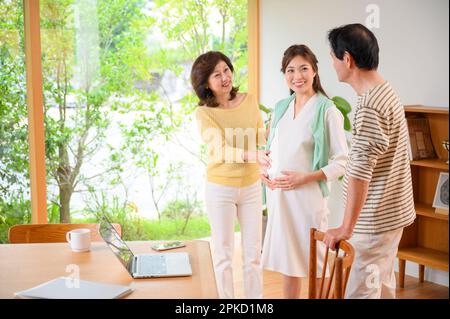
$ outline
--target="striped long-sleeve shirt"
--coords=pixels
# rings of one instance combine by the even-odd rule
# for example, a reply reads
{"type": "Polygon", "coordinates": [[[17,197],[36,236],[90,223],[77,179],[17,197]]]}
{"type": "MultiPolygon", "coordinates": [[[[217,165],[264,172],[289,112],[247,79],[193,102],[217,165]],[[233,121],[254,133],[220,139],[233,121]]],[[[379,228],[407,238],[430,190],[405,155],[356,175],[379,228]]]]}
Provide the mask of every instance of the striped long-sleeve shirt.
{"type": "Polygon", "coordinates": [[[368,196],[356,224],[354,233],[379,233],[397,229],[407,226],[413,222],[416,216],[414,206],[410,166],[407,148],[408,134],[404,110],[402,104],[388,82],[386,82],[373,88],[359,97],[354,117],[352,146],[349,156],[349,160],[344,181],[344,202],[347,202],[347,182],[349,176],[369,182],[368,196]]]}

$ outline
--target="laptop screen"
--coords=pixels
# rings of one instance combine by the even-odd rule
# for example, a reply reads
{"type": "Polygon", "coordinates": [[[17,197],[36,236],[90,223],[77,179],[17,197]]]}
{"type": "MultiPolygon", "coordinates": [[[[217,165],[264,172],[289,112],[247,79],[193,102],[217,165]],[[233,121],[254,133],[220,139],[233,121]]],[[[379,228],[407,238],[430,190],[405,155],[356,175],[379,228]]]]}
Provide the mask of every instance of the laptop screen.
{"type": "Polygon", "coordinates": [[[131,275],[132,273],[132,264],[134,255],[130,249],[120,237],[118,233],[111,223],[105,215],[103,215],[100,222],[99,232],[104,241],[106,242],[116,256],[126,268],[131,275]]]}

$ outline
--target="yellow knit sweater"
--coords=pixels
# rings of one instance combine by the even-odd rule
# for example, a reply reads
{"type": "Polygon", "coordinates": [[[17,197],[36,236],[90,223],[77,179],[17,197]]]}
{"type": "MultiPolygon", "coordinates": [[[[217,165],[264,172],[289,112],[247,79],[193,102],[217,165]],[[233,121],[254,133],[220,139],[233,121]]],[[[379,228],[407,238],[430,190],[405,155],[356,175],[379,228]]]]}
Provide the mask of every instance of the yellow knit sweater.
{"type": "Polygon", "coordinates": [[[204,106],[199,106],[196,111],[196,117],[202,139],[208,146],[208,154],[207,181],[227,186],[240,187],[246,187],[256,182],[259,178],[259,168],[257,163],[253,162],[244,162],[242,156],[244,151],[255,151],[257,147],[265,144],[264,131],[264,127],[257,101],[253,95],[247,94],[239,106],[229,109],[216,108],[204,106]]]}

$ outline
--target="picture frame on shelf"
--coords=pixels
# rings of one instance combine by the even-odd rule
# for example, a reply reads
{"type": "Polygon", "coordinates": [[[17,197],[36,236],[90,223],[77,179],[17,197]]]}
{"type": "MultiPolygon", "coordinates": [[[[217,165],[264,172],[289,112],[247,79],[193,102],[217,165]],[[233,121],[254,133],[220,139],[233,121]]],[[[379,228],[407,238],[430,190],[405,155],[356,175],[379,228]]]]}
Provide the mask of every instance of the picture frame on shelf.
{"type": "Polygon", "coordinates": [[[444,214],[448,215],[449,207],[449,173],[443,172],[441,172],[439,176],[438,182],[436,188],[435,194],[433,202],[433,207],[435,208],[435,212],[440,214],[444,214]]]}

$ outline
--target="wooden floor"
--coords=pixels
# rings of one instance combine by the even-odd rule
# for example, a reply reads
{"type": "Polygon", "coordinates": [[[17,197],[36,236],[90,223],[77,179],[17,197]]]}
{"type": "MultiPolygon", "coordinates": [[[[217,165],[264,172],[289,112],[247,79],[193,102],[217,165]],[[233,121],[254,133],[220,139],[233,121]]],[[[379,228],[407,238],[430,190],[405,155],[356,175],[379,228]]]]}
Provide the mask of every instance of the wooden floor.
{"type": "MultiPolygon", "coordinates": [[[[429,282],[420,283],[416,277],[406,276],[405,281],[405,288],[397,288],[397,299],[449,299],[449,288],[429,282]]],[[[243,279],[241,250],[240,233],[236,233],[235,240],[235,246],[233,262],[235,298],[244,298],[243,279]]],[[[264,298],[271,299],[278,299],[283,298],[282,283],[282,279],[281,274],[265,270],[263,271],[264,298]]],[[[302,289],[300,298],[307,298],[308,294],[308,283],[306,278],[302,280],[302,289]]],[[[204,238],[204,240],[210,241],[210,238],[204,238]]],[[[213,248],[211,245],[211,249],[213,253],[213,248]]]]}

